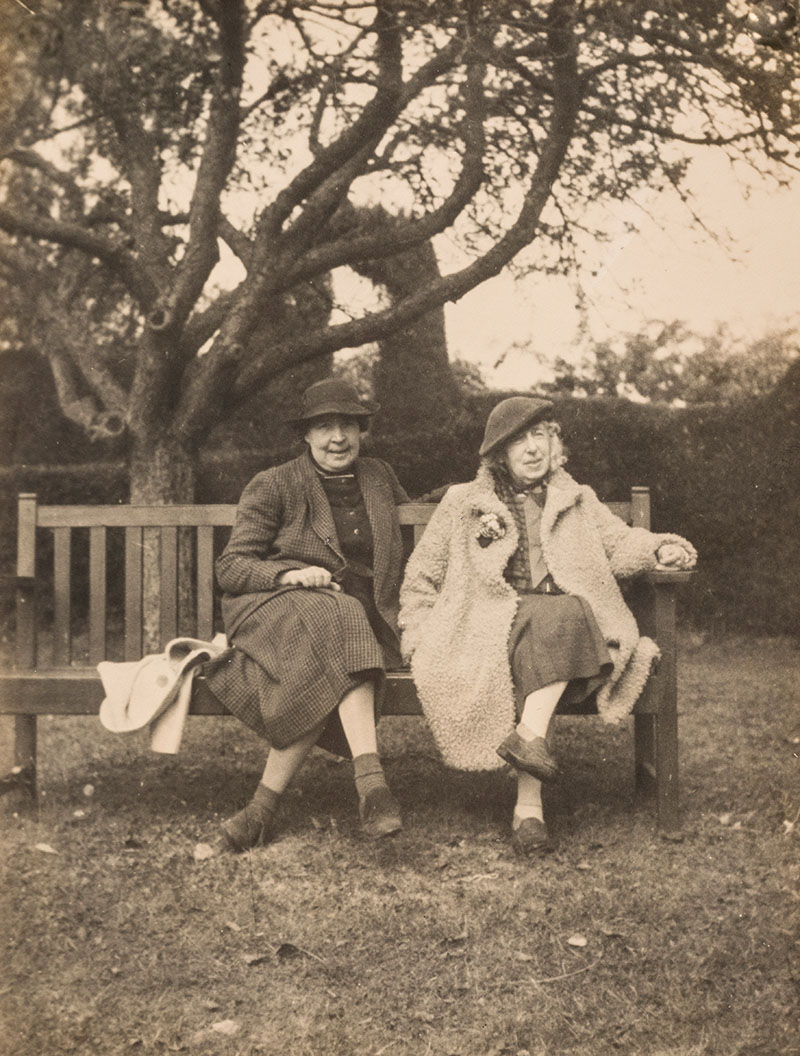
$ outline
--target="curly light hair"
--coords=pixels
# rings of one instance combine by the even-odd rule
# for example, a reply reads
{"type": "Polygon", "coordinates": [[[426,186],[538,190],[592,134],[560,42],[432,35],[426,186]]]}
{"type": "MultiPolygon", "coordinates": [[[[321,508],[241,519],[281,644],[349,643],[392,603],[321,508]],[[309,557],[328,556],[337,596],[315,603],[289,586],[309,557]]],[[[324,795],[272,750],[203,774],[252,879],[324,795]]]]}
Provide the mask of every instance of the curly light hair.
{"type": "MultiPolygon", "coordinates": [[[[540,424],[544,426],[551,438],[551,446],[550,465],[544,481],[547,481],[553,473],[567,462],[567,452],[562,439],[560,423],[552,420],[547,420],[535,424],[540,424]]],[[[512,437],[489,453],[480,461],[487,466],[495,476],[508,477],[508,471],[505,458],[505,450],[512,437]]]]}

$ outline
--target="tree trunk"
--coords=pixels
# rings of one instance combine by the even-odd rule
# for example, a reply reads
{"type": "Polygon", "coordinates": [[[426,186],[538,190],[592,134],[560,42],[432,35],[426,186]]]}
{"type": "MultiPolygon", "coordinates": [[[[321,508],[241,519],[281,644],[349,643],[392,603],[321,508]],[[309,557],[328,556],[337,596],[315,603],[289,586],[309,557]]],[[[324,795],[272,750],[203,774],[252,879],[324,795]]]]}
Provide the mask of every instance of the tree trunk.
{"type": "MultiPolygon", "coordinates": [[[[196,456],[164,434],[154,438],[135,438],[130,454],[130,501],[132,505],[162,505],[194,502],[196,456]]],[[[161,593],[160,570],[161,538],[158,529],[145,529],[143,536],[142,566],[143,574],[143,650],[145,654],[160,651],[167,643],[161,640],[161,593]]],[[[179,531],[178,572],[178,621],[182,633],[194,633],[194,594],[192,576],[193,545],[192,532],[179,531]]]]}
{"type": "MultiPolygon", "coordinates": [[[[384,433],[423,429],[442,422],[461,406],[461,396],[450,367],[446,339],[444,308],[440,306],[379,342],[379,358],[374,371],[374,391],[381,408],[377,431],[384,433]]],[[[394,305],[420,289],[434,284],[441,276],[434,249],[429,242],[387,260],[358,264],[356,271],[384,287],[394,305]]]]}

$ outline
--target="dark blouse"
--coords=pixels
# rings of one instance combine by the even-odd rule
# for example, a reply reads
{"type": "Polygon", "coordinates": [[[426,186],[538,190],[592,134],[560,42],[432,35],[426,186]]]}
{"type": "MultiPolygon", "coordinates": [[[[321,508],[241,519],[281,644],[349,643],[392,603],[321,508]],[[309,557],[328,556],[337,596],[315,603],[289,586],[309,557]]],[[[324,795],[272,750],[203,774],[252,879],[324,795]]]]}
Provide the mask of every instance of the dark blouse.
{"type": "Polygon", "coordinates": [[[380,615],[374,600],[373,582],[374,545],[371,527],[358,481],[354,474],[327,474],[317,469],[324,490],[329,502],[340,546],[347,563],[344,569],[336,575],[336,579],[344,592],[360,601],[375,635],[386,652],[387,664],[394,667],[402,664],[394,634],[380,615]]]}
{"type": "Polygon", "coordinates": [[[355,474],[340,474],[334,475],[320,474],[321,482],[329,502],[341,549],[348,562],[348,566],[362,575],[366,574],[371,575],[374,556],[372,531],[366,512],[363,498],[355,474]]]}

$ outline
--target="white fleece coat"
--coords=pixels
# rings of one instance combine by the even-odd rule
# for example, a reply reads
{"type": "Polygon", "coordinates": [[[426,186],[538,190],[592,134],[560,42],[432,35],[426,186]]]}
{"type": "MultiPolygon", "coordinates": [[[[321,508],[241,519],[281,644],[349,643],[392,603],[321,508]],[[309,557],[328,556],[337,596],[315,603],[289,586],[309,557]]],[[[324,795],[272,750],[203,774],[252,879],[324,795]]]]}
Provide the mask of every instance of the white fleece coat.
{"type": "MultiPolygon", "coordinates": [[[[424,713],[446,765],[463,770],[493,770],[504,765],[495,750],[514,723],[514,697],[507,645],[519,597],[502,575],[519,539],[513,515],[495,493],[491,473],[482,466],[474,481],[449,488],[408,561],[400,597],[400,620],[403,653],[411,668],[424,713]],[[483,548],[478,541],[480,516],[494,512],[504,525],[505,534],[483,548]]],[[[597,699],[599,715],[611,723],[630,713],[645,684],[658,649],[652,640],[642,637],[615,581],[656,568],[658,546],[669,541],[680,544],[694,557],[694,547],[679,535],[654,533],[627,525],[600,502],[591,487],[580,485],[561,468],[550,477],[541,523],[543,559],[555,583],[564,593],[582,596],[589,602],[615,665],[610,681],[600,688],[597,699]]]]}

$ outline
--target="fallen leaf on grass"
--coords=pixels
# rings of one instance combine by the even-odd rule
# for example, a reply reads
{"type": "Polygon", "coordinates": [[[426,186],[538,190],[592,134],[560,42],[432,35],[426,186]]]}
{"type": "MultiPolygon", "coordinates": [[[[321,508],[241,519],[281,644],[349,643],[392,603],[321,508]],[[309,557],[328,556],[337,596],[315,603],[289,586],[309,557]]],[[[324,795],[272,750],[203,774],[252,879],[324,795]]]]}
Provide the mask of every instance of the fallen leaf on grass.
{"type": "Polygon", "coordinates": [[[35,849],[41,852],[54,855],[60,853],[50,845],[46,843],[38,843],[35,845],[35,849]]]}
{"type": "Polygon", "coordinates": [[[319,955],[307,949],[298,947],[292,943],[286,942],[280,944],[275,951],[275,956],[280,960],[285,960],[292,959],[298,956],[306,956],[314,959],[327,968],[326,961],[319,955]]]}
{"type": "Polygon", "coordinates": [[[215,856],[215,852],[211,845],[203,842],[196,844],[193,850],[193,859],[198,862],[207,860],[215,856]]]}
{"type": "Polygon", "coordinates": [[[207,1000],[202,1003],[204,1008],[208,1011],[215,1011],[219,1010],[221,1006],[216,1002],[212,1000],[207,1000]]]}
{"type": "Polygon", "coordinates": [[[576,864],[575,868],[582,871],[588,871],[592,869],[591,863],[585,861],[581,861],[576,864]]]}
{"type": "Polygon", "coordinates": [[[731,813],[723,813],[718,816],[718,820],[721,825],[725,826],[729,825],[731,821],[732,815],[731,813]]]}
{"type": "Polygon", "coordinates": [[[516,951],[514,955],[514,959],[519,962],[532,962],[535,958],[531,955],[520,951],[516,951]]]}
{"type": "Polygon", "coordinates": [[[612,927],[602,926],[600,929],[602,934],[607,937],[615,937],[624,938],[624,933],[612,927]]]}
{"type": "Polygon", "coordinates": [[[659,838],[664,841],[678,844],[684,842],[684,837],[683,833],[677,830],[664,830],[659,833],[659,838]]]}
{"type": "Polygon", "coordinates": [[[226,1020],[220,1021],[211,1025],[211,1030],[227,1036],[231,1036],[237,1033],[239,1029],[239,1026],[234,1020],[226,1020]]]}
{"type": "Polygon", "coordinates": [[[441,941],[441,945],[450,946],[455,946],[464,944],[469,938],[469,933],[466,924],[460,932],[455,932],[444,937],[441,941]]]}
{"type": "Polygon", "coordinates": [[[76,809],[73,813],[73,817],[80,819],[86,818],[86,811],[81,809],[76,809]]]}
{"type": "Polygon", "coordinates": [[[264,963],[269,960],[271,955],[266,953],[261,954],[246,954],[244,957],[245,963],[249,966],[256,966],[264,963]]]}
{"type": "Polygon", "coordinates": [[[567,940],[568,945],[581,948],[587,946],[588,942],[585,936],[578,933],[574,933],[567,940]]]}

